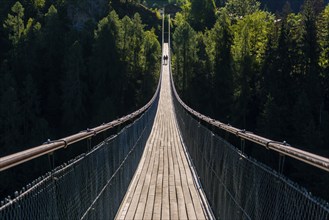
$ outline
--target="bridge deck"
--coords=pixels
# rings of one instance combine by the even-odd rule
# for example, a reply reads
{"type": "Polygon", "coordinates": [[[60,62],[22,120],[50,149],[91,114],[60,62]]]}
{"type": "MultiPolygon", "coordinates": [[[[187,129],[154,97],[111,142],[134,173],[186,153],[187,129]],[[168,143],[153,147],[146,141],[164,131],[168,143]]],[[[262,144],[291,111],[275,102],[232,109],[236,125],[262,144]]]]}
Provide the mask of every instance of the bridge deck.
{"type": "MultiPolygon", "coordinates": [[[[172,98],[170,90],[169,65],[163,65],[162,83],[160,93],[160,98],[154,124],[143,155],[133,179],[117,214],[116,219],[206,219],[206,213],[199,194],[187,159],[180,139],[179,132],[174,114],[173,107],[172,98]]],[[[164,44],[164,54],[168,54],[168,44],[164,44]]]]}

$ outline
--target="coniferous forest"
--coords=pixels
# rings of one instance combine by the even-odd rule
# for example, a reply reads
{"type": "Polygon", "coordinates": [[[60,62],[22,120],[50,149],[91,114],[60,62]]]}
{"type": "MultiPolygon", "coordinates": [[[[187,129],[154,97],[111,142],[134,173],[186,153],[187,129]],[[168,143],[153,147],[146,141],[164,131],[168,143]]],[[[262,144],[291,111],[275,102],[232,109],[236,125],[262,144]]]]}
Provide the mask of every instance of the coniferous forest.
{"type": "MultiPolygon", "coordinates": [[[[112,120],[131,112],[145,104],[151,97],[156,87],[159,74],[161,57],[161,18],[157,8],[166,3],[177,6],[179,12],[172,16],[172,66],[176,86],[183,100],[195,110],[221,121],[275,140],[285,141],[294,146],[329,158],[329,7],[324,0],[261,0],[179,0],[175,1],[83,0],[7,0],[0,3],[0,157],[38,145],[49,139],[57,139],[112,120]]],[[[8,176],[8,181],[0,182],[0,195],[10,193],[11,178],[18,178],[23,186],[25,177],[21,174],[17,177],[8,176]]],[[[329,180],[327,174],[320,181],[324,187],[329,180]]],[[[324,192],[323,198],[329,198],[329,192],[324,192]]]]}
{"type": "MultiPolygon", "coordinates": [[[[183,100],[194,109],[219,121],[256,133],[273,140],[284,141],[293,146],[325,157],[329,157],[329,46],[329,5],[320,0],[310,0],[300,1],[300,9],[295,13],[288,1],[279,12],[277,9],[271,11],[263,7],[260,1],[252,0],[229,0],[221,7],[216,7],[216,1],[209,0],[205,1],[192,0],[182,5],[182,9],[173,20],[172,46],[173,50],[173,72],[175,81],[183,100]]],[[[322,197],[329,198],[329,193],[326,186],[329,180],[329,175],[325,173],[316,174],[307,168],[303,167],[295,161],[288,161],[285,165],[285,170],[295,180],[306,186],[312,191],[322,188],[317,194],[322,197]],[[319,180],[315,180],[316,176],[321,176],[319,180]]],[[[277,168],[278,157],[262,151],[256,146],[252,146],[248,152],[258,160],[263,160],[277,168]]],[[[234,142],[237,147],[240,142],[234,142]]]]}
{"type": "MultiPolygon", "coordinates": [[[[127,3],[112,3],[107,0],[85,0],[81,1],[71,0],[7,0],[0,2],[0,103],[0,157],[24,150],[41,144],[48,140],[55,140],[111,121],[134,111],[146,104],[152,96],[157,86],[161,57],[161,48],[158,37],[161,29],[161,19],[159,15],[145,8],[127,3]],[[146,24],[143,20],[150,21],[146,24]]],[[[43,172],[38,168],[45,167],[49,170],[47,158],[12,171],[4,172],[0,178],[0,195],[7,195],[23,186],[32,180],[29,174],[35,178],[43,172]]],[[[56,164],[60,164],[71,158],[64,152],[65,161],[55,155],[56,164]]],[[[75,146],[71,151],[80,148],[75,146]]],[[[76,150],[78,154],[84,151],[76,150]]]]}
{"type": "Polygon", "coordinates": [[[290,10],[288,3],[278,15],[262,9],[260,2],[253,0],[228,0],[225,6],[214,10],[213,1],[209,0],[202,4],[198,1],[191,1],[192,4],[183,5],[183,11],[177,14],[174,20],[173,41],[174,62],[173,69],[178,87],[184,100],[191,106],[203,113],[226,123],[255,132],[275,140],[285,140],[291,144],[325,156],[329,155],[329,89],[328,61],[329,7],[319,0],[306,0],[301,7],[300,12],[295,13],[290,10]]]}

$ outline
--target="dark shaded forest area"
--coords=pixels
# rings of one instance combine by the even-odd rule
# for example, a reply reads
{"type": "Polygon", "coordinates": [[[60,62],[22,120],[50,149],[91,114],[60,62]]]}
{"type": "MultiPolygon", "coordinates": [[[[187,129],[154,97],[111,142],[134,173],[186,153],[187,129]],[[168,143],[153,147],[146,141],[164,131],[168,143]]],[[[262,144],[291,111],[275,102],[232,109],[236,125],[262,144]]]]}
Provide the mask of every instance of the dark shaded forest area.
{"type": "MultiPolygon", "coordinates": [[[[159,73],[161,48],[159,42],[161,20],[158,13],[137,4],[151,1],[65,0],[9,0],[0,2],[0,108],[0,156],[23,150],[42,143],[48,139],[57,139],[112,120],[133,111],[147,102],[154,92],[159,73]]],[[[224,122],[278,141],[286,141],[293,146],[328,157],[329,152],[329,7],[321,0],[283,1],[227,0],[168,1],[177,4],[182,9],[173,19],[173,68],[176,85],[184,101],[196,110],[224,122]]],[[[40,169],[46,160],[34,162],[28,177],[23,167],[0,176],[0,196],[10,194],[42,173],[40,169]]],[[[311,190],[315,189],[322,198],[329,198],[329,190],[325,190],[329,179],[329,174],[322,175],[318,182],[314,182],[319,175],[303,167],[302,171],[295,172],[293,177],[311,190]],[[308,172],[307,180],[302,172],[308,172]]],[[[269,158],[268,152],[263,153],[252,147],[256,159],[269,158]]],[[[289,171],[289,166],[302,167],[297,163],[289,164],[284,167],[289,171]]]]}
{"type": "MultiPolygon", "coordinates": [[[[173,69],[175,81],[181,95],[188,105],[200,112],[211,117],[239,128],[254,132],[268,138],[279,141],[285,141],[295,147],[324,156],[329,157],[329,20],[329,6],[324,4],[322,0],[305,0],[299,12],[294,14],[287,5],[277,14],[261,9],[261,3],[255,0],[228,0],[224,7],[214,8],[213,1],[193,1],[182,6],[182,12],[177,14],[173,21],[173,69]]],[[[293,178],[313,192],[318,190],[317,195],[329,199],[329,191],[325,190],[329,180],[328,173],[316,173],[294,161],[288,161],[285,165],[285,173],[293,172],[293,178]]],[[[263,151],[259,147],[255,146],[250,149],[250,153],[258,160],[272,161],[277,166],[279,157],[263,151]]]]}
{"type": "MultiPolygon", "coordinates": [[[[143,7],[134,4],[117,2],[109,4],[108,0],[32,0],[9,0],[0,2],[0,109],[0,157],[44,143],[47,139],[55,140],[110,121],[129,113],[144,105],[152,97],[157,84],[160,66],[161,48],[158,38],[161,28],[161,20],[157,14],[143,7]],[[149,21],[144,25],[143,20],[149,21]]],[[[38,176],[44,167],[49,168],[46,157],[45,160],[38,161],[8,173],[4,172],[0,178],[0,195],[7,195],[23,186],[38,176]]],[[[82,153],[78,146],[68,150],[78,153],[82,153]]],[[[56,164],[65,162],[57,159],[56,164]]],[[[73,156],[64,152],[65,157],[73,156]]]]}
{"type": "Polygon", "coordinates": [[[285,12],[284,16],[278,17],[269,12],[260,9],[260,3],[254,0],[246,1],[235,1],[228,1],[225,7],[219,9],[216,15],[214,8],[203,5],[191,6],[177,15],[174,21],[175,27],[173,34],[174,63],[173,67],[178,87],[184,99],[191,105],[202,112],[222,121],[252,131],[257,131],[264,136],[278,140],[285,140],[294,145],[306,147],[313,152],[328,156],[329,133],[328,66],[329,6],[325,7],[316,0],[307,0],[303,6],[303,10],[298,13],[285,12]]]}

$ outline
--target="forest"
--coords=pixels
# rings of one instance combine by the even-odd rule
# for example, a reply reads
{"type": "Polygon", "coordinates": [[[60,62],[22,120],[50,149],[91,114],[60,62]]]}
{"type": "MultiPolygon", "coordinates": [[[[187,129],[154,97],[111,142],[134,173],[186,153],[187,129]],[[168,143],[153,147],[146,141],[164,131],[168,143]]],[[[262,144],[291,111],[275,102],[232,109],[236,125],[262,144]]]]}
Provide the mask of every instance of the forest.
{"type": "MultiPolygon", "coordinates": [[[[161,48],[155,30],[159,26],[146,27],[138,13],[127,16],[119,16],[107,1],[52,1],[36,0],[34,1],[1,1],[3,11],[0,15],[1,26],[0,31],[1,43],[0,62],[0,98],[2,104],[0,110],[0,140],[1,148],[0,155],[3,156],[39,144],[48,139],[56,139],[114,119],[134,110],[147,102],[152,95],[156,86],[159,69],[161,48]]],[[[114,5],[119,8],[125,5],[114,5]]]]}
{"type": "Polygon", "coordinates": [[[176,82],[183,98],[192,107],[207,115],[240,128],[255,132],[272,139],[286,141],[290,144],[325,156],[329,156],[329,133],[329,78],[328,71],[329,56],[328,52],[329,28],[329,6],[325,6],[321,0],[305,0],[301,12],[295,13],[285,6],[280,17],[268,11],[261,9],[261,3],[255,0],[231,0],[216,11],[212,8],[213,4],[200,3],[185,5],[184,10],[176,15],[174,20],[173,43],[174,61],[173,66],[176,82]]]}
{"type": "MultiPolygon", "coordinates": [[[[223,7],[215,8],[213,0],[203,1],[192,1],[182,5],[182,11],[176,15],[173,21],[172,39],[173,59],[172,67],[175,85],[184,101],[192,108],[208,116],[241,129],[255,133],[273,140],[284,142],[293,146],[325,157],[329,157],[329,32],[329,6],[320,0],[305,0],[298,12],[294,12],[288,2],[278,14],[265,9],[259,1],[253,0],[228,0],[223,7]]],[[[329,175],[324,172],[319,172],[292,160],[285,161],[285,174],[322,198],[329,199],[329,190],[325,190],[329,179],[329,175]]],[[[247,148],[249,155],[277,170],[279,156],[251,145],[247,148]]],[[[240,147],[240,141],[235,138],[233,145],[240,147]]]]}
{"type": "MultiPolygon", "coordinates": [[[[111,121],[134,111],[148,102],[153,95],[157,85],[161,58],[161,48],[158,35],[161,29],[161,18],[155,13],[146,9],[125,3],[110,3],[106,0],[91,1],[61,0],[29,0],[13,1],[9,0],[0,2],[0,109],[0,157],[21,151],[41,144],[49,140],[55,140],[111,121]],[[145,23],[142,19],[152,22],[145,23]]],[[[1,173],[0,195],[7,195],[23,186],[45,172],[44,168],[49,169],[47,158],[44,160],[36,161],[26,167],[19,167],[15,170],[1,173]],[[24,169],[30,170],[28,176],[24,169]]],[[[56,165],[71,159],[68,155],[73,156],[66,152],[64,161],[56,155],[56,165]]],[[[75,147],[76,154],[82,153],[79,147],[75,147]]]]}
{"type": "MultiPolygon", "coordinates": [[[[131,112],[147,102],[155,90],[159,75],[161,51],[160,40],[161,18],[156,8],[150,9],[140,4],[151,6],[152,1],[64,0],[9,0],[0,2],[0,112],[0,157],[38,145],[49,139],[54,140],[109,121],[131,112]]],[[[231,125],[280,141],[286,141],[293,146],[328,157],[329,151],[329,8],[323,0],[288,1],[226,0],[155,1],[155,2],[176,3],[182,10],[172,17],[173,74],[176,86],[182,98],[188,105],[204,114],[231,125]]],[[[11,194],[10,187],[17,188],[27,182],[26,177],[7,175],[8,181],[0,182],[0,194],[11,194]],[[15,178],[17,183],[12,186],[11,178],[15,178]]],[[[328,183],[328,174],[322,181],[328,183]]],[[[324,197],[329,198],[329,191],[324,197]]]]}

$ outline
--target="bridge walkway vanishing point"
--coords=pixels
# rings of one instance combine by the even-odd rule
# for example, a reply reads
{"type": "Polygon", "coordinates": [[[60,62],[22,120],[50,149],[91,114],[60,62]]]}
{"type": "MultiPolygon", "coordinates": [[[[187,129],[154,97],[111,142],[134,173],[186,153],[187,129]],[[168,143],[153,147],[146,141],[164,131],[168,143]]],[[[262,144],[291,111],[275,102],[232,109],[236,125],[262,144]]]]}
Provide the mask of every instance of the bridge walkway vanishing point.
{"type": "MultiPolygon", "coordinates": [[[[170,84],[169,65],[163,65],[162,80],[159,103],[153,127],[142,157],[138,167],[123,201],[117,214],[116,219],[206,219],[207,215],[199,193],[198,188],[193,177],[192,172],[181,141],[179,130],[175,116],[170,84]]],[[[168,44],[164,44],[163,55],[168,55],[168,44]]]]}

